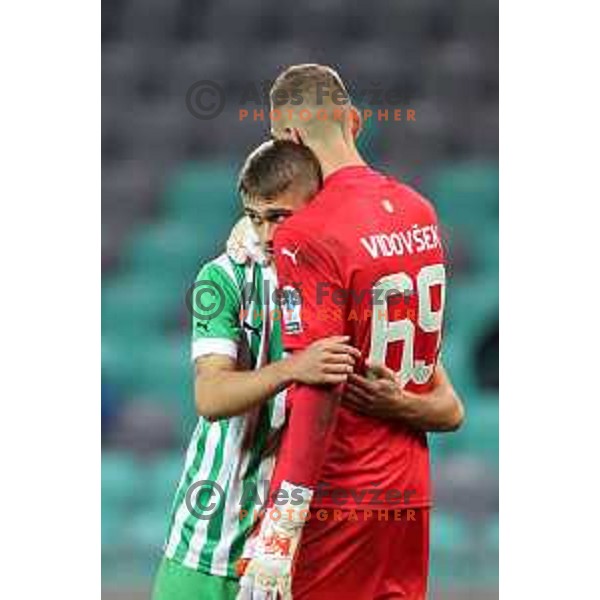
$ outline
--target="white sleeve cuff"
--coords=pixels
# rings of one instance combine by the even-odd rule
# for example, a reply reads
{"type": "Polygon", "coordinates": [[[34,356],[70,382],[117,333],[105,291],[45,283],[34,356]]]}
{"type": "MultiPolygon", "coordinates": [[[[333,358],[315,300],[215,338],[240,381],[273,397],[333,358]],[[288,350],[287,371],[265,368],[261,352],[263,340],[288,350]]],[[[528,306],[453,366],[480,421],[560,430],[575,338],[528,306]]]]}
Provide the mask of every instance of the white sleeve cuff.
{"type": "Polygon", "coordinates": [[[192,342],[192,361],[194,361],[200,357],[211,354],[217,354],[229,356],[235,360],[237,357],[238,344],[232,340],[224,338],[200,338],[202,339],[197,339],[192,342]]]}

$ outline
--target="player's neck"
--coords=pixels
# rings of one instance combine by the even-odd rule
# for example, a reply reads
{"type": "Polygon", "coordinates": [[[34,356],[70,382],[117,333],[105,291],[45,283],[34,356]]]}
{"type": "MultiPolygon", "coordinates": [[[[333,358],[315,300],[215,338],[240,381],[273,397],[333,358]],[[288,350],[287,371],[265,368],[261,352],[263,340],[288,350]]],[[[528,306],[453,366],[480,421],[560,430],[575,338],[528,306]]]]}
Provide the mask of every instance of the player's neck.
{"type": "Polygon", "coordinates": [[[320,151],[315,147],[313,150],[321,165],[323,177],[326,178],[342,168],[354,166],[366,166],[366,163],[355,148],[345,148],[340,152],[320,151]]]}

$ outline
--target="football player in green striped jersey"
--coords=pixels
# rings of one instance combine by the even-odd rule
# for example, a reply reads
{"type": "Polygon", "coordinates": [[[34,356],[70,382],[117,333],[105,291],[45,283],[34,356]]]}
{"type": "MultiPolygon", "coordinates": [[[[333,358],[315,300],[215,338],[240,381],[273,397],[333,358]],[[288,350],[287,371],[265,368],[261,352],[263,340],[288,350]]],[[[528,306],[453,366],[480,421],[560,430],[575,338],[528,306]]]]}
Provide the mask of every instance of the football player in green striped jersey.
{"type": "MultiPolygon", "coordinates": [[[[319,341],[297,356],[284,358],[281,342],[280,321],[277,316],[275,275],[269,265],[268,247],[262,252],[247,217],[237,227],[228,252],[203,265],[192,291],[192,357],[195,368],[195,402],[199,418],[187,451],[183,472],[175,495],[163,559],[155,581],[153,600],[234,599],[237,592],[236,565],[256,516],[257,496],[248,490],[259,493],[271,477],[278,434],[285,421],[285,390],[291,383],[334,384],[344,382],[352,370],[359,351],[346,344],[347,338],[340,336],[319,341]]],[[[321,183],[320,166],[309,150],[294,144],[284,144],[272,166],[286,186],[291,205],[289,210],[264,216],[267,222],[275,224],[311,198],[321,183]]]]}

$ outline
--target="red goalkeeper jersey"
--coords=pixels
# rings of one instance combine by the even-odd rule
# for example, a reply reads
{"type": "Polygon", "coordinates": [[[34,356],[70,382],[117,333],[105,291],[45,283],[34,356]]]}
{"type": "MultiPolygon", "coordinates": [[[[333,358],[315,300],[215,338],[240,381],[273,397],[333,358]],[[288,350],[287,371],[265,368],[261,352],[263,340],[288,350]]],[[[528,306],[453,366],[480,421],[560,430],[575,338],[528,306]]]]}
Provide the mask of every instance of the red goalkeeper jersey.
{"type": "MultiPolygon", "coordinates": [[[[301,350],[317,339],[334,335],[350,335],[352,344],[361,350],[363,357],[372,362],[384,363],[399,374],[400,380],[412,391],[428,391],[440,349],[445,287],[444,258],[435,211],[429,203],[414,190],[365,166],[341,168],[326,179],[324,187],[307,208],[296,214],[278,229],[275,238],[275,258],[280,289],[283,293],[284,346],[286,350],[301,350]]],[[[426,435],[409,429],[401,423],[362,416],[342,406],[338,410],[332,437],[321,469],[313,505],[373,508],[393,505],[422,506],[430,504],[429,460],[426,435]]],[[[300,386],[289,390],[289,402],[299,401],[300,386]]]]}

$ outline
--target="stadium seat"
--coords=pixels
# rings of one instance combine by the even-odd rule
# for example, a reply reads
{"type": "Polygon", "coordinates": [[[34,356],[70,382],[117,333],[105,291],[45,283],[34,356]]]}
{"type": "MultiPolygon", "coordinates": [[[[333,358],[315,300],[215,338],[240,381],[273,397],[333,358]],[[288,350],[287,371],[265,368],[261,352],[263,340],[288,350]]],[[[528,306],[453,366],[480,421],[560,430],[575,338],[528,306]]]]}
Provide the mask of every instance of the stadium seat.
{"type": "Polygon", "coordinates": [[[107,501],[105,502],[103,497],[101,520],[101,540],[102,550],[118,543],[122,533],[125,520],[123,512],[119,506],[107,501]]]}
{"type": "Polygon", "coordinates": [[[459,392],[467,399],[478,391],[476,367],[476,360],[482,341],[498,327],[499,288],[497,274],[489,274],[484,277],[474,278],[463,283],[450,279],[447,291],[445,314],[445,330],[442,348],[442,359],[459,392]]]}
{"type": "Polygon", "coordinates": [[[136,45],[128,42],[104,44],[102,51],[102,96],[108,100],[121,101],[132,93],[143,62],[143,49],[136,45]]]}
{"type": "Polygon", "coordinates": [[[207,164],[189,163],[178,170],[168,179],[160,199],[168,219],[153,228],[145,228],[133,241],[129,249],[129,260],[133,267],[173,273],[183,273],[187,278],[195,276],[197,269],[201,263],[221,253],[224,248],[224,243],[234,223],[242,214],[241,205],[236,192],[237,173],[231,166],[223,163],[207,164]]]}
{"type": "Polygon", "coordinates": [[[477,393],[476,375],[473,363],[472,350],[467,337],[461,334],[459,326],[453,328],[443,337],[441,359],[452,382],[459,394],[467,400],[477,393]]]}
{"type": "Polygon", "coordinates": [[[431,516],[431,541],[432,549],[436,551],[449,552],[458,552],[463,551],[469,546],[469,531],[467,526],[463,519],[460,515],[444,512],[440,510],[433,510],[431,516]]]}
{"type": "Polygon", "coordinates": [[[133,334],[127,331],[104,331],[102,337],[102,374],[110,381],[131,393],[135,388],[140,376],[140,370],[143,370],[144,356],[144,347],[150,343],[160,343],[161,337],[156,335],[156,332],[146,332],[133,334]]]}
{"type": "Polygon", "coordinates": [[[453,454],[463,452],[472,452],[489,460],[496,465],[498,461],[498,455],[497,451],[499,438],[498,393],[479,389],[476,383],[473,365],[464,352],[467,343],[458,336],[445,341],[442,353],[442,360],[457,391],[465,404],[465,421],[458,432],[438,434],[434,433],[429,434],[429,443],[434,458],[446,457],[453,454]]]}
{"type": "MultiPolygon", "coordinates": [[[[140,395],[134,395],[122,408],[114,420],[112,428],[106,437],[107,443],[119,448],[125,448],[147,461],[152,457],[159,455],[166,451],[178,446],[181,436],[182,425],[180,415],[180,411],[176,401],[171,402],[176,406],[171,406],[166,402],[158,403],[148,397],[140,395]]],[[[146,482],[143,493],[147,494],[148,483],[146,482]]],[[[149,476],[145,475],[146,481],[149,476]]]]}
{"type": "Polygon", "coordinates": [[[179,410],[181,415],[188,413],[193,409],[192,398],[192,384],[193,374],[188,336],[173,338],[162,338],[153,341],[145,346],[140,356],[138,379],[134,384],[136,392],[144,395],[150,400],[161,402],[166,402],[170,410],[179,410]]]}
{"type": "Polygon", "coordinates": [[[147,272],[154,269],[164,272],[170,270],[179,272],[191,264],[195,264],[205,253],[207,246],[211,247],[212,234],[205,229],[201,229],[194,223],[187,222],[183,219],[179,220],[166,221],[146,227],[135,236],[126,251],[125,256],[128,266],[133,269],[139,269],[147,272]]]}
{"type": "Polygon", "coordinates": [[[449,284],[445,316],[445,328],[446,332],[442,348],[442,357],[448,367],[450,375],[457,385],[458,389],[468,400],[483,382],[480,369],[485,365],[486,375],[485,379],[490,382],[498,379],[494,374],[498,369],[497,359],[494,355],[493,346],[488,347],[484,352],[491,352],[483,362],[477,362],[482,356],[482,343],[487,339],[493,339],[493,334],[498,328],[498,276],[473,279],[468,284],[456,285],[449,284]]]}
{"type": "Polygon", "coordinates": [[[220,163],[189,163],[179,169],[172,175],[167,183],[163,193],[163,202],[167,211],[174,215],[209,224],[219,220],[227,219],[227,214],[240,213],[236,191],[237,170],[231,165],[220,163]]]}
{"type": "Polygon", "coordinates": [[[499,531],[499,520],[497,515],[494,517],[490,518],[486,524],[485,531],[485,539],[487,547],[493,549],[498,549],[500,536],[499,531]]]}
{"type": "Polygon", "coordinates": [[[459,515],[438,510],[433,510],[431,514],[430,534],[431,562],[431,577],[445,581],[456,579],[460,581],[470,549],[470,531],[463,518],[459,515]]]}
{"type": "Polygon", "coordinates": [[[148,369],[148,363],[147,356],[150,348],[155,348],[161,345],[166,338],[154,331],[133,334],[127,331],[113,331],[104,333],[102,340],[102,369],[110,380],[116,383],[130,387],[138,385],[143,373],[148,369]]]}
{"type": "Polygon", "coordinates": [[[446,330],[452,334],[458,332],[471,349],[479,336],[484,334],[484,328],[498,321],[499,293],[499,284],[497,274],[494,273],[472,279],[461,283],[457,281],[450,280],[447,289],[445,312],[445,320],[446,330]]]}
{"type": "MultiPolygon", "coordinates": [[[[465,436],[466,443],[460,452],[449,454],[442,459],[433,458],[433,476],[436,504],[460,514],[475,517],[479,519],[498,510],[498,466],[494,460],[483,456],[465,436]]],[[[469,423],[465,423],[463,433],[457,434],[462,437],[469,423]]]]}
{"type": "Polygon", "coordinates": [[[476,94],[480,82],[485,73],[485,64],[482,56],[476,51],[476,47],[462,40],[453,39],[444,44],[440,45],[439,49],[426,58],[426,65],[424,79],[426,94],[433,97],[444,97],[449,103],[451,99],[459,104],[465,98],[472,98],[476,94]]]}
{"type": "Polygon", "coordinates": [[[111,580],[130,582],[149,581],[155,573],[162,555],[162,548],[167,531],[168,523],[168,511],[156,511],[152,508],[140,507],[126,515],[118,546],[108,547],[103,555],[103,575],[105,567],[109,571],[111,580]]]}
{"type": "Polygon", "coordinates": [[[497,581],[499,568],[498,560],[499,556],[499,522],[498,515],[496,514],[487,518],[483,524],[482,536],[480,553],[481,563],[479,570],[480,576],[485,582],[489,583],[497,581]]]}
{"type": "Polygon", "coordinates": [[[150,332],[159,331],[171,314],[175,314],[178,306],[183,300],[176,290],[164,284],[164,280],[152,276],[136,275],[125,275],[107,281],[102,291],[102,322],[104,331],[116,331],[123,335],[127,332],[150,332]]]}
{"type": "Polygon", "coordinates": [[[135,216],[139,217],[149,212],[153,193],[153,188],[157,183],[157,178],[150,168],[142,162],[132,159],[131,156],[126,156],[126,160],[121,160],[104,167],[102,174],[102,209],[103,217],[117,216],[135,216]]]}
{"type": "Polygon", "coordinates": [[[184,458],[181,452],[167,453],[161,457],[149,466],[148,483],[148,487],[152,500],[152,505],[166,512],[170,510],[171,504],[181,476],[184,464],[184,458]]]}
{"type": "Polygon", "coordinates": [[[191,117],[180,98],[170,99],[165,99],[167,81],[149,79],[154,82],[154,89],[143,79],[139,86],[138,93],[146,95],[151,102],[147,101],[139,106],[132,114],[128,116],[127,122],[123,124],[123,129],[128,137],[135,140],[135,158],[141,162],[147,162],[152,161],[161,162],[167,159],[183,159],[185,154],[185,135],[190,126],[191,117]]]}
{"type": "Polygon", "coordinates": [[[425,178],[425,191],[437,208],[442,222],[451,225],[472,225],[483,226],[484,223],[497,221],[498,214],[499,179],[497,163],[486,163],[469,162],[461,164],[452,164],[438,169],[425,178]]]}
{"type": "Polygon", "coordinates": [[[483,47],[486,39],[491,46],[494,40],[497,47],[498,31],[498,3],[486,0],[459,0],[455,5],[451,14],[451,18],[453,19],[455,32],[462,37],[467,37],[477,42],[483,47]]]}
{"type": "MultiPolygon", "coordinates": [[[[103,506],[117,509],[129,506],[134,503],[138,497],[143,484],[142,469],[140,463],[133,458],[131,454],[125,452],[111,451],[102,454],[101,469],[102,501],[103,506]]],[[[113,517],[109,515],[108,520],[113,517]]]]}
{"type": "Polygon", "coordinates": [[[146,562],[149,557],[155,560],[161,557],[162,547],[167,533],[169,512],[168,509],[162,510],[152,508],[144,507],[130,515],[125,528],[124,537],[140,557],[146,562]]]}
{"type": "Polygon", "coordinates": [[[175,414],[187,431],[195,422],[197,418],[194,410],[193,399],[193,372],[190,357],[189,336],[172,337],[153,335],[122,335],[112,334],[103,336],[102,347],[102,365],[103,375],[116,384],[125,392],[141,401],[161,404],[169,414],[175,414]]]}
{"type": "Polygon", "coordinates": [[[445,249],[449,275],[452,280],[458,282],[463,282],[470,278],[497,277],[499,266],[499,233],[497,227],[484,223],[478,223],[470,226],[457,226],[442,224],[442,238],[445,249]]]}
{"type": "Polygon", "coordinates": [[[460,452],[465,449],[464,441],[459,431],[449,433],[443,432],[445,433],[428,433],[428,441],[433,461],[438,461],[452,455],[460,452]]]}
{"type": "Polygon", "coordinates": [[[499,410],[497,394],[481,394],[477,400],[466,407],[466,418],[462,433],[465,447],[490,461],[497,464],[498,460],[499,434],[499,410]]]}
{"type": "Polygon", "coordinates": [[[164,0],[129,0],[125,4],[125,8],[122,20],[122,33],[129,39],[133,39],[141,43],[158,44],[165,45],[164,40],[174,32],[177,13],[177,3],[164,2],[164,0]]]}

